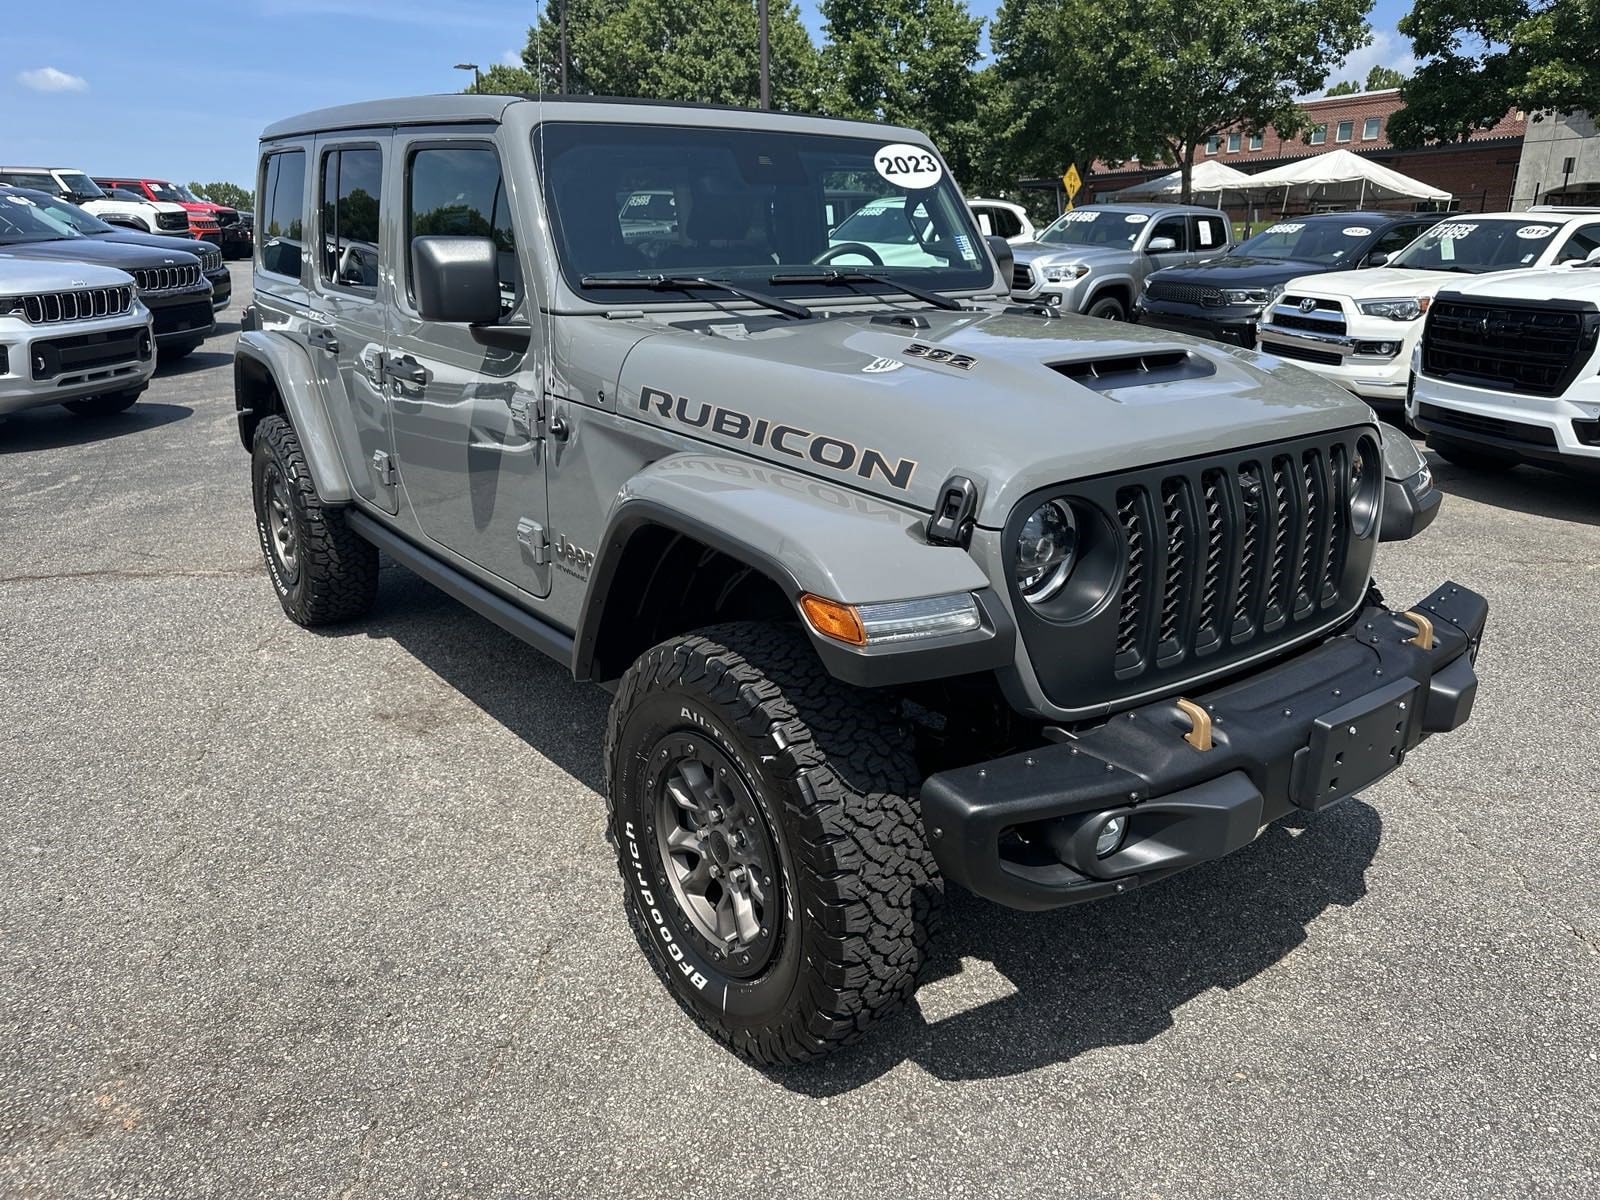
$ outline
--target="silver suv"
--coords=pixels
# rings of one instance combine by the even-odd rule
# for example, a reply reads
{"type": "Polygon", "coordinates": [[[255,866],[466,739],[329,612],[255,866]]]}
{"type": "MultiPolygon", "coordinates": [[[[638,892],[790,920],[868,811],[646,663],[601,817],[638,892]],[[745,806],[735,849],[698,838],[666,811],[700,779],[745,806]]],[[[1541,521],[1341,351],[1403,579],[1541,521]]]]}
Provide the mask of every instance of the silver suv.
{"type": "Polygon", "coordinates": [[[1127,321],[1148,274],[1158,269],[1196,263],[1224,254],[1232,248],[1231,226],[1225,214],[1209,208],[1160,204],[1095,204],[1067,211],[1031,242],[1012,247],[1014,262],[1011,292],[1016,299],[1106,319],[1127,321]]]}
{"type": "Polygon", "coordinates": [[[266,570],[285,613],[305,626],[357,619],[374,603],[380,551],[614,695],[603,741],[608,822],[630,920],[667,989],[704,1028],[742,1054],[764,1063],[804,1060],[858,1036],[916,989],[946,885],[1032,910],[1113,896],[1233,851],[1279,817],[1325,809],[1395,768],[1423,738],[1468,720],[1485,601],[1449,583],[1406,612],[1388,608],[1370,583],[1378,541],[1412,536],[1437,510],[1438,496],[1408,439],[1388,436],[1358,399],[1291,366],[1140,328],[1063,320],[1046,306],[1018,306],[937,150],[914,129],[770,113],[594,100],[443,96],[318,111],[272,125],[261,142],[255,298],[237,347],[237,403],[266,570]],[[888,264],[873,244],[830,239],[830,208],[885,203],[916,218],[888,264]],[[623,227],[638,195],[650,196],[650,221],[623,227]]]}

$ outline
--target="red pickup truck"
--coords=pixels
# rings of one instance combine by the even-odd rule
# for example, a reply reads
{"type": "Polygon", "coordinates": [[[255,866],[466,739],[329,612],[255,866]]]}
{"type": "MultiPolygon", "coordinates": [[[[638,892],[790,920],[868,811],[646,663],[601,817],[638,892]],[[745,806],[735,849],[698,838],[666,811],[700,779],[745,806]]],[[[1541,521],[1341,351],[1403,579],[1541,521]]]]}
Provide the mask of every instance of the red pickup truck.
{"type": "Polygon", "coordinates": [[[218,244],[227,257],[249,258],[253,251],[253,233],[235,209],[199,198],[186,187],[162,179],[146,177],[104,176],[95,178],[102,188],[118,187],[129,190],[151,199],[178,203],[188,210],[192,236],[218,244]]]}

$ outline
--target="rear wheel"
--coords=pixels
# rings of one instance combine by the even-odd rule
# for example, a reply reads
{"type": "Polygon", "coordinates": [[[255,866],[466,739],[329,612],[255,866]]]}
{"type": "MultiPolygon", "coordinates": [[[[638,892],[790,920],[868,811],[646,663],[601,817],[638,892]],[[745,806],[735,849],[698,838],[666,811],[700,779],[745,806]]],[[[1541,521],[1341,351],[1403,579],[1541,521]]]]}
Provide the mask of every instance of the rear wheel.
{"type": "Polygon", "coordinates": [[[136,403],[144,390],[139,388],[114,393],[110,393],[66,402],[65,406],[70,411],[81,416],[100,417],[112,415],[125,411],[136,403]]]}
{"type": "Polygon", "coordinates": [[[1126,309],[1121,300],[1113,296],[1097,298],[1087,310],[1086,315],[1090,317],[1114,321],[1125,321],[1127,317],[1126,309]]]}
{"type": "Polygon", "coordinates": [[[804,636],[790,627],[749,623],[720,626],[669,640],[648,651],[622,678],[608,724],[606,755],[610,823],[635,935],[670,993],[698,1024],[739,1054],[765,1064],[802,1062],[855,1039],[911,997],[925,963],[943,888],[912,797],[920,778],[903,734],[883,704],[828,677],[804,636]]]}
{"type": "Polygon", "coordinates": [[[260,543],[273,587],[287,616],[301,625],[316,626],[359,618],[371,608],[377,592],[378,556],[375,548],[348,528],[343,509],[324,507],[318,497],[296,433],[283,417],[275,415],[264,418],[255,429],[252,458],[252,490],[260,543]]]}
{"type": "Polygon", "coordinates": [[[1503,472],[1517,465],[1519,460],[1515,455],[1434,436],[1430,434],[1427,438],[1427,446],[1453,465],[1480,471],[1503,472]]]}

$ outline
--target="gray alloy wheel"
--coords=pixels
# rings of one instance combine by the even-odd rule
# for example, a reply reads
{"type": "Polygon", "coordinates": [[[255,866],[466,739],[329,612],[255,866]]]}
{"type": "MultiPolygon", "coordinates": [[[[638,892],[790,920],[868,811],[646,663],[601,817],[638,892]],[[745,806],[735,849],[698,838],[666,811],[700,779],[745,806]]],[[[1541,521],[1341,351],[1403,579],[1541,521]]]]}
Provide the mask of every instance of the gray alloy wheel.
{"type": "Polygon", "coordinates": [[[270,551],[286,584],[291,586],[298,577],[299,569],[298,540],[292,513],[289,488],[276,462],[268,462],[263,471],[263,484],[268,506],[266,526],[270,551]]]}

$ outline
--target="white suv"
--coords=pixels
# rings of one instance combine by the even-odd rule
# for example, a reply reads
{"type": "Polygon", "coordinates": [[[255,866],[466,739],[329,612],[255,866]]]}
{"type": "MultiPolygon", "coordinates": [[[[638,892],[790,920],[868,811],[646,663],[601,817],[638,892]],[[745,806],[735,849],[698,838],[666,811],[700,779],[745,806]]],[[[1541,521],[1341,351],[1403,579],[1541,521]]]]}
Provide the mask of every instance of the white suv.
{"type": "Polygon", "coordinates": [[[77,205],[105,222],[149,233],[181,237],[190,237],[190,225],[187,211],[180,203],[152,202],[128,193],[115,197],[111,196],[82,171],[60,168],[0,166],[0,185],[31,188],[46,192],[77,205]]]}
{"type": "Polygon", "coordinates": [[[107,415],[127,409],[138,400],[156,366],[152,320],[129,274],[108,267],[0,256],[0,415],[59,403],[82,415],[107,415]]]}
{"type": "Polygon", "coordinates": [[[1461,284],[1466,276],[1583,261],[1600,245],[1600,209],[1538,207],[1524,212],[1448,215],[1379,268],[1317,275],[1291,280],[1268,309],[1258,330],[1260,351],[1292,361],[1346,387],[1382,411],[1397,414],[1411,389],[1413,352],[1421,337],[1424,317],[1438,292],[1461,284]]]}
{"type": "Polygon", "coordinates": [[[1502,469],[1523,461],[1600,472],[1600,252],[1578,265],[1475,280],[1439,294],[1430,309],[1417,358],[1415,390],[1407,414],[1441,456],[1462,466],[1502,469]]]}

